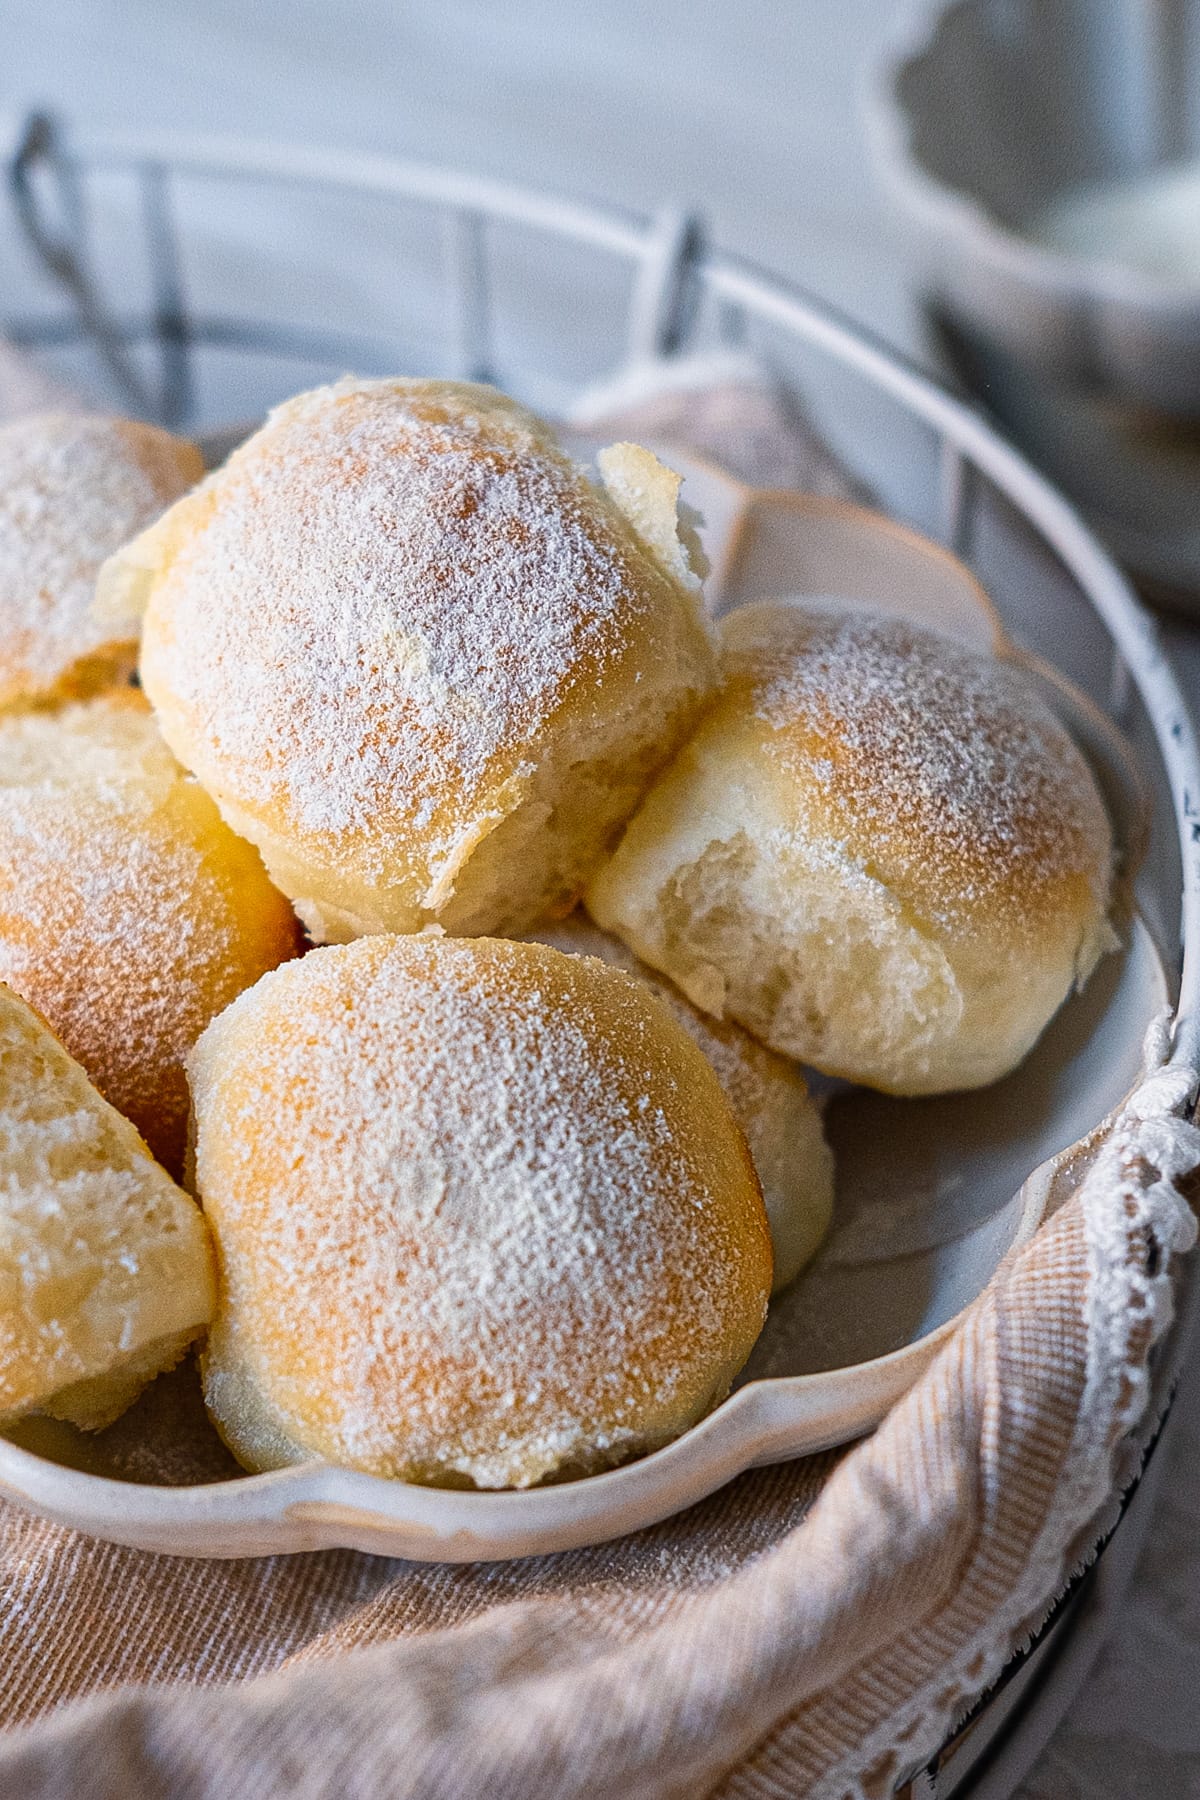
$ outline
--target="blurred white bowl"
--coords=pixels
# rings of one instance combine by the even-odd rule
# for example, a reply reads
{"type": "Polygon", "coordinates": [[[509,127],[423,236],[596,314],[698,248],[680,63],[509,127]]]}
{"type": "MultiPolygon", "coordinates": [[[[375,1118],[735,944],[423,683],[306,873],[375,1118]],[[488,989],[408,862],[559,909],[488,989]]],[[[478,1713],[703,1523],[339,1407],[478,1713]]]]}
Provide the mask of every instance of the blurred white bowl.
{"type": "Polygon", "coordinates": [[[1200,0],[943,0],[909,7],[900,31],[875,68],[867,107],[871,147],[879,179],[898,216],[921,294],[969,336],[1082,387],[1184,417],[1200,416],[1200,206],[1179,206],[1179,186],[1200,198],[1200,0]]]}

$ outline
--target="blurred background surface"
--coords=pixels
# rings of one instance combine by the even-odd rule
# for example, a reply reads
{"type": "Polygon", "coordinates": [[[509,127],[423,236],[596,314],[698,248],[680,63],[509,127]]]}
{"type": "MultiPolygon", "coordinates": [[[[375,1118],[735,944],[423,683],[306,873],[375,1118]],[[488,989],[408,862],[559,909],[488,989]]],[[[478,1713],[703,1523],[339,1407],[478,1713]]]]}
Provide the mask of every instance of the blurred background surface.
{"type": "Polygon", "coordinates": [[[38,99],[82,126],[232,133],[409,155],[648,211],[669,202],[701,206],[716,242],[764,262],[851,309],[896,342],[913,338],[915,316],[887,238],[856,116],[856,87],[867,57],[898,11],[896,0],[694,0],[662,0],[652,8],[629,0],[521,0],[502,6],[470,0],[87,0],[5,0],[0,95],[16,111],[38,99]]]}

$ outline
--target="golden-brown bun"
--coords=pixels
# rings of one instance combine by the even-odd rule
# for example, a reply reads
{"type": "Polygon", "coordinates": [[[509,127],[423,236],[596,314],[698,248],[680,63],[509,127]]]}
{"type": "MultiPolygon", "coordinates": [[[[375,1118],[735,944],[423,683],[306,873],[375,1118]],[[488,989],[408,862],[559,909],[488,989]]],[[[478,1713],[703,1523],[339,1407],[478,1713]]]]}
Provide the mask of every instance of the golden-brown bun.
{"type": "Polygon", "coordinates": [[[619,939],[598,927],[579,909],[557,924],[539,927],[532,937],[565,953],[596,957],[637,977],[655,993],[709,1059],[746,1137],[763,1191],[774,1251],[774,1293],[790,1283],[815,1253],[829,1227],[833,1204],[834,1166],[818,1110],[811,1097],[802,1071],[795,1063],[770,1050],[733,1021],[720,1021],[698,1011],[675,985],[643,963],[619,939]]]}
{"type": "Polygon", "coordinates": [[[211,1319],[214,1302],[214,1267],[208,1232],[199,1209],[155,1163],[134,1128],[103,1100],[31,1008],[0,984],[0,1424],[37,1409],[88,1429],[98,1429],[119,1415],[154,1374],[173,1365],[211,1319]]]}
{"type": "Polygon", "coordinates": [[[1082,983],[1114,937],[1106,921],[1113,845],[1102,801],[1083,756],[1017,671],[901,620],[828,603],[762,603],[740,608],[724,620],[724,683],[718,703],[648,797],[587,894],[589,911],[710,1014],[735,1018],[772,1047],[839,1076],[905,1095],[975,1087],[998,1078],[1020,1061],[1073,985],[1082,983]]]}
{"type": "Polygon", "coordinates": [[[13,713],[0,720],[0,977],[38,1009],[108,1100],[132,1121],[173,1174],[182,1170],[189,1098],[182,1060],[211,1018],[264,972],[299,949],[299,927],[285,899],[271,886],[256,851],[224,826],[212,801],[169,755],[142,695],[124,688],[58,711],[13,713]]]}
{"type": "Polygon", "coordinates": [[[566,911],[650,779],[685,733],[715,676],[699,588],[674,529],[678,481],[646,452],[617,446],[601,462],[621,505],[558,452],[547,426],[490,388],[441,381],[344,381],[289,401],[216,474],[107,566],[97,600],[101,611],[145,610],[141,674],[169,745],[215,798],[230,825],[260,847],[268,869],[318,939],[342,940],[373,931],[415,932],[432,922],[461,935],[521,929],[549,911],[566,911]]]}
{"type": "Polygon", "coordinates": [[[382,936],[315,952],[265,978],[210,1025],[191,1056],[197,1189],[214,1232],[221,1274],[218,1310],[203,1367],[207,1404],[237,1458],[255,1470],[313,1456],[413,1482],[505,1488],[604,1467],[673,1439],[724,1397],[762,1328],[772,1276],[768,1224],[744,1140],[709,1064],[662,1006],[622,972],[533,943],[382,936]]]}
{"type": "Polygon", "coordinates": [[[122,419],[48,412],[0,425],[0,708],[53,703],[83,696],[130,677],[137,657],[137,623],[127,618],[101,623],[90,614],[97,573],[105,559],[201,478],[204,462],[195,446],[154,427],[122,419]]]}

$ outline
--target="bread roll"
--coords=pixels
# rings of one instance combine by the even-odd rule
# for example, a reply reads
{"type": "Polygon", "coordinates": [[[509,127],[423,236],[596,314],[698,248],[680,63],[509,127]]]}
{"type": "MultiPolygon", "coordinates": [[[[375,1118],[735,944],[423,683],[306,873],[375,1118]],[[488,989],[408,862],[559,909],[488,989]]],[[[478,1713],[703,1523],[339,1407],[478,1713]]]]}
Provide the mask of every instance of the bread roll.
{"type": "Polygon", "coordinates": [[[104,1101],[34,1012],[0,984],[0,1424],[37,1409],[91,1430],[115,1419],[154,1374],[175,1364],[213,1315],[214,1273],[208,1233],[200,1211],[154,1162],[134,1128],[104,1101]]]}
{"type": "Polygon", "coordinates": [[[743,606],[724,620],[724,684],[716,706],[649,795],[587,895],[592,916],[675,981],[702,1011],[736,1019],[770,1046],[830,1073],[901,1095],[984,1086],[1017,1065],[1072,987],[1083,982],[1114,938],[1107,921],[1112,859],[1111,830],[1094,780],[1080,752],[1018,671],[906,622],[839,605],[796,602],[743,606]]]}
{"type": "Polygon", "coordinates": [[[420,1483],[513,1487],[603,1468],[674,1438],[724,1397],[763,1325],[772,1272],[768,1224],[743,1137],[706,1059],[643,985],[614,969],[533,943],[382,936],[319,951],[266,977],[209,1026],[192,1055],[196,1186],[217,1240],[221,1279],[218,1312],[203,1366],[207,1401],[219,1430],[243,1465],[258,1470],[313,1457],[420,1483]]]}
{"type": "Polygon", "coordinates": [[[443,381],[348,381],[290,400],[211,479],[111,562],[101,583],[101,611],[145,610],[141,674],[169,745],[214,797],[231,826],[259,847],[269,870],[317,939],[343,940],[374,931],[414,932],[433,922],[459,935],[521,929],[548,912],[566,912],[650,779],[690,726],[713,681],[714,661],[698,586],[675,530],[676,479],[645,452],[619,446],[605,457],[607,476],[638,525],[557,450],[548,427],[492,389],[443,381]]]}
{"type": "Polygon", "coordinates": [[[795,1063],[771,1051],[732,1021],[720,1021],[698,1011],[673,984],[638,960],[619,939],[597,927],[580,909],[556,924],[540,927],[533,936],[567,954],[593,956],[636,977],[656,994],[709,1060],[746,1136],[762,1189],[772,1238],[774,1258],[773,1293],[789,1284],[816,1252],[828,1228],[832,1212],[834,1173],[833,1159],[803,1073],[795,1063]]]}
{"type": "Polygon", "coordinates": [[[48,412],[0,425],[0,708],[55,703],[128,680],[137,659],[137,625],[127,617],[98,622],[89,612],[101,562],[200,479],[204,467],[197,447],[154,427],[122,419],[48,412]]]}
{"type": "Polygon", "coordinates": [[[300,947],[299,927],[285,899],[270,884],[256,851],[227,829],[209,798],[169,755],[142,695],[125,688],[55,712],[13,713],[0,720],[0,977],[40,1011],[112,1105],[130,1118],[171,1173],[182,1170],[189,1098],[182,1059],[211,1018],[245,987],[300,947]]]}

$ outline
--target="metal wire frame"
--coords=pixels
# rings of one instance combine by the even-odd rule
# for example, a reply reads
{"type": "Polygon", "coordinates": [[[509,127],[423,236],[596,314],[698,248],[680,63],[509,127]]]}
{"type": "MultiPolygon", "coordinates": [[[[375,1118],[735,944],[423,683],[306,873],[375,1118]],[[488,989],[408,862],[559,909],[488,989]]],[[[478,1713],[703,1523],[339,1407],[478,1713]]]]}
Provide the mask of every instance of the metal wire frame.
{"type": "MultiPolygon", "coordinates": [[[[34,252],[74,302],[77,318],[117,385],[142,412],[171,424],[185,420],[190,394],[189,345],[199,341],[235,343],[254,329],[227,321],[190,322],[184,308],[170,189],[174,179],[182,176],[291,186],[424,204],[443,217],[450,319],[449,368],[466,378],[483,378],[492,371],[486,224],[498,220],[589,245],[628,262],[633,272],[625,333],[629,353],[650,359],[677,350],[686,330],[689,272],[699,251],[699,228],[694,216],[671,208],[648,220],[429,165],[384,157],[268,145],[223,138],[176,139],[119,135],[69,140],[49,115],[37,111],[19,126],[8,161],[9,183],[17,214],[34,252]],[[133,175],[141,184],[145,232],[156,302],[152,317],[132,325],[111,313],[88,270],[83,180],[102,171],[133,175]],[[160,348],[160,380],[152,388],[128,355],[128,340],[148,332],[160,348]]],[[[335,334],[288,333],[291,348],[326,345],[335,334]]],[[[44,340],[58,335],[52,323],[44,340]]]]}
{"type": "Polygon", "coordinates": [[[708,247],[695,217],[674,209],[649,218],[611,208],[600,208],[415,161],[212,137],[184,139],[138,134],[67,137],[46,114],[34,113],[10,132],[7,163],[11,197],[31,248],[71,301],[71,316],[24,329],[25,338],[51,344],[85,336],[132,409],[169,425],[186,421],[194,394],[194,351],[199,344],[355,361],[354,342],[347,334],[190,315],[184,290],[172,188],[180,177],[262,183],[422,204],[443,219],[447,318],[446,366],[464,377],[494,375],[488,226],[502,221],[589,246],[623,260],[630,272],[624,348],[631,361],[666,357],[687,347],[701,304],[710,305],[726,341],[737,342],[751,319],[770,326],[852,370],[930,428],[937,441],[937,531],[949,548],[965,554],[987,483],[1008,500],[1068,572],[1108,630],[1114,646],[1113,702],[1132,681],[1142,696],[1170,784],[1182,864],[1182,965],[1171,1062],[1189,1075],[1193,1098],[1200,1081],[1200,758],[1191,717],[1153,623],[1110,558],[1062,497],[976,413],[899,355],[825,305],[756,266],[708,247]],[[112,312],[88,269],[85,180],[100,171],[130,175],[138,184],[153,296],[149,317],[132,320],[112,312]],[[129,346],[146,337],[157,347],[157,381],[148,381],[129,346]]]}

